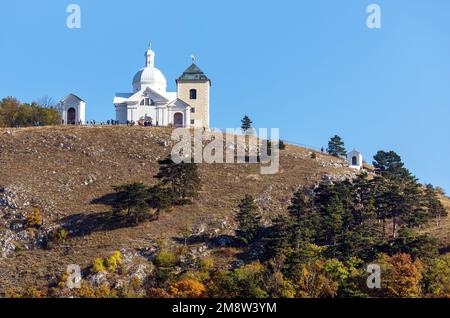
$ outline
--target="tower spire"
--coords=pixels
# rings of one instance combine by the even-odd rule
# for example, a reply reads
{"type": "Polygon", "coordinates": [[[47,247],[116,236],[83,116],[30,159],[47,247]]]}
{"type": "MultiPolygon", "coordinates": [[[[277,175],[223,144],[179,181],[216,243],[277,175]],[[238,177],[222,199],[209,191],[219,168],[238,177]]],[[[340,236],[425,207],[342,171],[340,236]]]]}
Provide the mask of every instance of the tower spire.
{"type": "Polygon", "coordinates": [[[148,49],[145,54],[146,58],[146,67],[154,67],[155,54],[152,50],[152,42],[150,41],[149,40],[148,49]]]}

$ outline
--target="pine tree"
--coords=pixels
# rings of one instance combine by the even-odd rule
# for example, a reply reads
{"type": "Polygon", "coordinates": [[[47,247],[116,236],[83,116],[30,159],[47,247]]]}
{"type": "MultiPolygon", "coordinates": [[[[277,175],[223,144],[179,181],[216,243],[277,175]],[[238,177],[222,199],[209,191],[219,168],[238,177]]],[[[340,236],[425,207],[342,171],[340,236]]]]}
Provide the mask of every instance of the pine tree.
{"type": "Polygon", "coordinates": [[[337,236],[341,232],[343,225],[343,217],[345,213],[345,210],[343,206],[342,202],[336,194],[330,198],[324,210],[324,214],[322,214],[324,227],[325,239],[330,245],[335,245],[337,236]]]}
{"type": "Polygon", "coordinates": [[[419,226],[425,223],[430,217],[422,191],[417,179],[405,168],[400,156],[393,151],[388,152],[380,151],[374,157],[373,164],[377,170],[378,177],[374,179],[376,198],[375,207],[380,217],[381,214],[384,223],[386,218],[391,218],[393,231],[392,235],[395,239],[401,226],[406,225],[411,228],[419,226]]]}
{"type": "Polygon", "coordinates": [[[247,132],[252,126],[253,123],[247,115],[245,115],[243,119],[241,121],[241,128],[243,132],[247,132]]]}
{"type": "Polygon", "coordinates": [[[375,203],[375,197],[371,182],[368,178],[368,174],[364,172],[356,177],[353,181],[352,195],[355,211],[355,221],[357,225],[370,222],[370,223],[374,222],[376,218],[375,203]]]}
{"type": "Polygon", "coordinates": [[[427,184],[424,193],[425,205],[428,211],[429,216],[435,218],[437,226],[440,226],[441,220],[442,218],[447,216],[448,212],[443,205],[438,196],[438,190],[435,189],[431,184],[427,184]]]}
{"type": "Polygon", "coordinates": [[[387,188],[387,184],[384,177],[379,176],[375,176],[369,183],[371,187],[374,199],[374,210],[376,214],[376,218],[382,227],[383,237],[386,238],[387,236],[387,221],[390,216],[389,208],[390,206],[389,198],[387,196],[388,189],[387,188]]]}
{"type": "Polygon", "coordinates": [[[147,201],[149,199],[147,189],[144,184],[140,183],[134,183],[126,185],[117,186],[113,187],[116,192],[116,198],[113,203],[112,207],[113,213],[117,216],[134,218],[136,224],[138,224],[141,220],[145,219],[151,215],[151,210],[147,201]]]}
{"type": "Polygon", "coordinates": [[[315,234],[315,216],[310,201],[304,193],[304,189],[301,189],[296,192],[291,200],[291,204],[288,209],[288,213],[292,219],[292,228],[291,232],[293,235],[293,241],[290,243],[299,248],[305,243],[310,242],[314,238],[315,234]]]}
{"type": "Polygon", "coordinates": [[[343,225],[343,217],[345,213],[344,204],[340,197],[340,194],[335,185],[321,184],[315,191],[314,203],[317,207],[320,219],[320,221],[317,227],[318,234],[317,238],[326,245],[334,245],[338,234],[342,231],[343,225]]]}
{"type": "Polygon", "coordinates": [[[396,152],[392,151],[387,152],[380,150],[374,157],[373,164],[377,171],[377,174],[381,175],[385,177],[397,177],[402,178],[410,176],[410,172],[405,168],[400,156],[396,152]]]}
{"type": "Polygon", "coordinates": [[[335,136],[331,138],[328,144],[327,152],[332,155],[337,157],[342,156],[346,156],[346,150],[344,146],[344,143],[341,137],[337,135],[335,135],[335,136]]]}
{"type": "Polygon", "coordinates": [[[171,190],[171,189],[163,187],[160,185],[155,186],[148,189],[149,198],[147,202],[148,202],[149,206],[157,211],[156,216],[158,216],[161,211],[169,209],[176,203],[177,199],[171,190]]]}
{"type": "Polygon", "coordinates": [[[416,178],[412,177],[407,177],[409,178],[404,178],[401,186],[402,196],[402,200],[400,209],[402,212],[402,222],[411,228],[419,227],[427,223],[431,216],[430,212],[426,206],[426,199],[423,193],[422,185],[418,183],[416,178]]]}
{"type": "Polygon", "coordinates": [[[190,199],[196,198],[201,187],[201,181],[198,172],[198,166],[194,163],[187,163],[183,162],[178,164],[174,163],[171,158],[166,158],[166,159],[159,161],[160,167],[159,173],[155,176],[160,180],[160,186],[169,188],[172,192],[178,204],[184,204],[190,199]]]}
{"type": "Polygon", "coordinates": [[[239,205],[239,211],[237,215],[238,228],[237,232],[238,236],[242,238],[247,243],[251,242],[256,236],[260,226],[261,217],[259,213],[258,208],[253,197],[247,194],[241,201],[239,205]]]}
{"type": "Polygon", "coordinates": [[[269,258],[276,258],[280,259],[282,256],[287,254],[291,251],[293,239],[292,228],[293,227],[292,218],[287,216],[281,216],[273,220],[271,229],[270,233],[267,239],[267,251],[269,258]]]}

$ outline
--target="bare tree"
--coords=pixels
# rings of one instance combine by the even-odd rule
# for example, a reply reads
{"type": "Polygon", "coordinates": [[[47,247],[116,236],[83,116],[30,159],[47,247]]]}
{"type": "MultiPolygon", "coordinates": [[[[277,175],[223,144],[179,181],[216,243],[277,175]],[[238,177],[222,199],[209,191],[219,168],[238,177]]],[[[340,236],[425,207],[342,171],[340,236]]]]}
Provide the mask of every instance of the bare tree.
{"type": "Polygon", "coordinates": [[[57,105],[52,97],[45,95],[37,100],[36,103],[40,106],[44,108],[56,108],[57,106],[57,105]]]}

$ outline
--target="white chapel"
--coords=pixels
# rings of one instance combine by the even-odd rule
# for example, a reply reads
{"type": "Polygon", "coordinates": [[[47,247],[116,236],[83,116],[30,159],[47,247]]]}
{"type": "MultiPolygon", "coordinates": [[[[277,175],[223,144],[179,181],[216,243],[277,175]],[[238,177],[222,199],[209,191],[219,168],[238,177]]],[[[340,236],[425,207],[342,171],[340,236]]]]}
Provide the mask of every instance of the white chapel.
{"type": "Polygon", "coordinates": [[[63,98],[60,102],[58,107],[60,111],[63,125],[77,125],[79,124],[84,125],[86,121],[85,116],[86,106],[86,102],[76,95],[74,94],[70,94],[63,98]]]}
{"type": "Polygon", "coordinates": [[[117,93],[114,99],[114,103],[116,111],[116,119],[121,124],[136,123],[143,121],[149,122],[157,126],[169,126],[179,128],[209,128],[210,124],[210,116],[209,112],[210,104],[210,91],[211,81],[195,63],[195,59],[192,57],[193,63],[176,81],[177,87],[177,92],[168,92],[166,79],[162,72],[155,65],[155,54],[150,47],[145,54],[146,60],[145,67],[138,71],[132,81],[133,93],[117,93]]]}
{"type": "Polygon", "coordinates": [[[349,164],[349,167],[358,170],[362,170],[364,166],[363,156],[362,153],[354,149],[354,150],[347,154],[347,160],[349,164]]]}

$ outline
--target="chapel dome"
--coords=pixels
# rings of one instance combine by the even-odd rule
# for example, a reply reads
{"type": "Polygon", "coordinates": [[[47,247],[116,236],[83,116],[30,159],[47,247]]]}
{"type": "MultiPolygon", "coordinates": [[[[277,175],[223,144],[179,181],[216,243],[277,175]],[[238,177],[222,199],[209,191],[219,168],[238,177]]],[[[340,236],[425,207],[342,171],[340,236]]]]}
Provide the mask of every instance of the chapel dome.
{"type": "Polygon", "coordinates": [[[146,59],[146,66],[138,72],[136,74],[133,79],[133,90],[136,92],[145,88],[148,87],[156,91],[162,92],[166,92],[167,82],[165,77],[160,70],[155,67],[154,63],[155,57],[155,53],[150,49],[145,53],[146,59]]]}
{"type": "Polygon", "coordinates": [[[167,86],[167,82],[165,77],[159,69],[150,67],[146,67],[137,72],[133,79],[133,87],[134,91],[138,91],[146,88],[144,87],[149,87],[157,91],[166,91],[167,86]]]}

